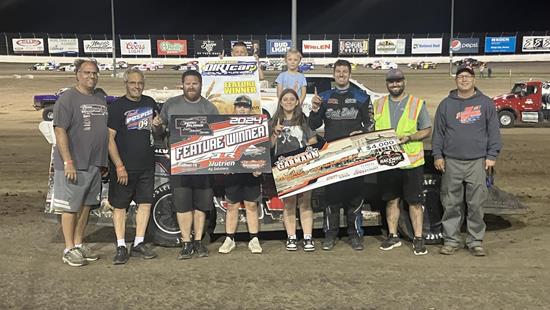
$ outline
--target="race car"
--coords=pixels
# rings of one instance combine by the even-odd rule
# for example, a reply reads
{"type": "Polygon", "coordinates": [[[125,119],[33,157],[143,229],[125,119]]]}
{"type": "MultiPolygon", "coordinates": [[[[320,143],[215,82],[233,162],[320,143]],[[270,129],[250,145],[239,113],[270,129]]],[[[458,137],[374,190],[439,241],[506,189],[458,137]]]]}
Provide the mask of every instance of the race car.
{"type": "Polygon", "coordinates": [[[58,63],[51,61],[48,62],[38,63],[32,65],[27,69],[30,71],[53,71],[58,69],[60,65],[58,63]]]}
{"type": "Polygon", "coordinates": [[[177,70],[181,71],[194,70],[198,71],[199,69],[199,62],[196,60],[192,60],[182,64],[176,65],[172,67],[172,70],[177,70]]]}
{"type": "Polygon", "coordinates": [[[374,61],[370,66],[371,69],[376,70],[385,70],[394,69],[398,68],[398,65],[395,63],[390,61],[384,60],[376,60],[378,61],[374,61]]]}
{"type": "Polygon", "coordinates": [[[465,59],[458,60],[452,63],[456,66],[459,66],[464,65],[469,66],[473,68],[478,68],[481,64],[482,63],[478,60],[473,58],[463,58],[465,59]]]}
{"type": "Polygon", "coordinates": [[[305,63],[300,63],[300,65],[298,67],[298,71],[303,73],[314,69],[315,68],[314,63],[310,62],[303,62],[305,63]]]}
{"type": "Polygon", "coordinates": [[[416,70],[435,69],[436,69],[437,65],[436,63],[429,61],[419,61],[417,62],[413,62],[408,64],[407,66],[411,69],[416,70]]]}
{"type": "Polygon", "coordinates": [[[59,71],[70,72],[75,72],[76,68],[74,64],[61,64],[57,70],[59,71]]]}
{"type": "Polygon", "coordinates": [[[98,67],[100,71],[113,71],[114,69],[113,70],[113,65],[110,63],[98,63],[98,67]]]}

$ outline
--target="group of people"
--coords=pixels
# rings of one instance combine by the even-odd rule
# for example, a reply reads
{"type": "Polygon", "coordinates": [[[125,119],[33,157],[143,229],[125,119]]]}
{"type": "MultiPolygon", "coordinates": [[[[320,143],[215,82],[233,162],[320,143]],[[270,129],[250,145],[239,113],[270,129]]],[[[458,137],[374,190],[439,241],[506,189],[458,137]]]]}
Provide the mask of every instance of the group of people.
{"type": "MultiPolygon", "coordinates": [[[[405,75],[396,68],[386,74],[386,84],[389,94],[373,102],[368,94],[350,86],[351,64],[345,60],[335,61],[333,72],[336,87],[312,96],[312,110],[307,118],[301,110],[306,91],[306,79],[297,69],[302,56],[299,51],[291,48],[286,55],[287,70],[277,77],[278,108],[270,120],[272,153],[276,156],[317,143],[316,129],[324,125],[324,139],[328,142],[374,130],[395,129],[401,145],[410,159],[410,166],[380,173],[378,178],[383,188],[389,233],[379,248],[386,251],[403,245],[397,233],[400,200],[404,200],[409,206],[414,235],[412,246],[414,255],[428,254],[422,235],[424,142],[432,133],[432,145],[436,168],[442,172],[441,199],[444,209],[443,224],[444,244],[439,253],[452,255],[461,246],[460,229],[464,214],[464,199],[468,207],[466,245],[475,256],[485,256],[482,245],[485,229],[482,206],[487,194],[485,172],[493,167],[501,146],[496,112],[491,100],[475,87],[475,72],[469,67],[459,67],[455,80],[457,87],[442,101],[436,112],[433,132],[425,101],[405,92],[405,75]]],[[[113,264],[125,264],[130,256],[151,259],[158,256],[144,240],[151,209],[154,181],[154,138],[168,135],[168,123],[172,115],[206,115],[219,114],[216,106],[201,96],[202,76],[198,71],[190,70],[182,74],[183,94],[167,100],[160,111],[152,98],[142,94],[145,84],[144,74],[137,69],[128,69],[122,76],[127,93],[108,106],[102,93],[96,91],[98,68],[93,60],[77,60],[76,65],[76,86],[65,92],[54,106],[54,128],[56,139],[54,151],[54,208],[62,210],[62,228],[65,241],[63,261],[71,266],[81,266],[98,259],[98,255],[82,242],[90,209],[99,204],[101,176],[110,173],[109,202],[114,208],[113,219],[117,245],[113,264]],[[136,235],[129,251],[125,238],[126,211],[132,200],[137,204],[136,235]]],[[[182,246],[177,259],[205,257],[210,253],[202,241],[206,215],[213,207],[212,175],[172,175],[170,179],[172,199],[181,233],[182,246]]],[[[364,176],[325,186],[326,204],[322,250],[331,250],[337,243],[341,208],[345,211],[350,246],[355,250],[363,250],[363,237],[361,211],[365,195],[364,176]]],[[[244,204],[250,240],[247,247],[253,254],[263,253],[259,237],[258,202],[262,196],[260,172],[225,175],[225,192],[227,204],[226,237],[217,252],[227,254],[234,250],[239,208],[244,204]]],[[[283,220],[287,234],[286,249],[294,252],[301,246],[304,251],[314,251],[316,247],[312,237],[313,213],[310,203],[312,193],[306,192],[284,199],[283,220]],[[303,231],[302,243],[298,242],[296,230],[296,209],[300,210],[300,224],[303,231]]],[[[251,114],[252,100],[243,94],[234,101],[234,114],[251,114]]],[[[232,56],[246,56],[245,43],[234,45],[232,56]]]]}

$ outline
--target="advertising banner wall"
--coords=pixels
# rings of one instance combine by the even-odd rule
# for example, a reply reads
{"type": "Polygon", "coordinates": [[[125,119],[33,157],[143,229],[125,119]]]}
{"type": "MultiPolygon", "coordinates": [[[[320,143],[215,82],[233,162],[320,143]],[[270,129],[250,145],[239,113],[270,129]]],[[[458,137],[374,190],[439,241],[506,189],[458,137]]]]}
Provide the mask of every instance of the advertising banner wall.
{"type": "Polygon", "coordinates": [[[303,40],[302,43],[302,53],[305,54],[321,54],[332,53],[332,40],[303,40]]]}
{"type": "Polygon", "coordinates": [[[272,168],[272,172],[276,185],[278,196],[283,198],[295,195],[299,193],[360,176],[405,166],[410,164],[407,154],[401,148],[395,132],[392,128],[391,130],[379,131],[347,137],[342,139],[323,144],[321,143],[286,154],[277,158],[272,168]]]}
{"type": "Polygon", "coordinates": [[[223,48],[223,40],[195,40],[194,45],[195,57],[204,57],[217,56],[221,54],[222,54],[223,48]]]}
{"type": "Polygon", "coordinates": [[[268,56],[275,55],[285,55],[288,50],[292,47],[292,41],[290,40],[284,40],[268,39],[270,40],[266,40],[266,53],[268,56]]]}
{"type": "Polygon", "coordinates": [[[151,55],[151,44],[149,39],[121,39],[120,42],[121,55],[151,55]]]}
{"type": "Polygon", "coordinates": [[[271,170],[269,129],[267,115],[201,115],[195,116],[173,115],[169,125],[170,135],[171,175],[243,173],[262,172],[268,174],[271,170]]]}
{"type": "Polygon", "coordinates": [[[63,55],[69,54],[71,55],[78,54],[79,50],[78,38],[48,38],[48,50],[50,54],[65,54],[63,55]]]}
{"type": "Polygon", "coordinates": [[[451,41],[450,50],[455,54],[477,54],[479,51],[479,38],[456,38],[451,41]]]}
{"type": "Polygon", "coordinates": [[[516,36],[509,36],[505,37],[485,37],[485,53],[514,53],[516,45],[516,36]]]}
{"type": "Polygon", "coordinates": [[[249,55],[259,55],[260,49],[260,41],[258,40],[249,41],[243,40],[233,40],[229,42],[232,48],[234,44],[240,41],[241,41],[246,44],[247,50],[249,55]]]}
{"type": "Polygon", "coordinates": [[[44,40],[41,38],[12,38],[13,53],[40,53],[44,52],[44,40]]]}
{"type": "Polygon", "coordinates": [[[339,55],[345,56],[348,55],[354,56],[355,55],[368,55],[368,49],[369,39],[339,39],[339,55]]]}
{"type": "Polygon", "coordinates": [[[83,40],[84,50],[84,52],[88,54],[99,53],[112,53],[113,51],[112,40],[83,40]]]}
{"type": "Polygon", "coordinates": [[[546,52],[550,51],[550,36],[524,36],[522,42],[522,51],[525,52],[546,52]]]}
{"type": "Polygon", "coordinates": [[[414,54],[442,54],[442,38],[413,38],[412,40],[411,53],[414,54]]]}
{"type": "Polygon", "coordinates": [[[161,56],[167,55],[186,56],[188,53],[187,44],[187,40],[157,40],[157,55],[163,55],[161,56]]]}
{"type": "Polygon", "coordinates": [[[380,55],[401,55],[405,54],[405,49],[406,39],[375,39],[375,54],[380,55]]]}

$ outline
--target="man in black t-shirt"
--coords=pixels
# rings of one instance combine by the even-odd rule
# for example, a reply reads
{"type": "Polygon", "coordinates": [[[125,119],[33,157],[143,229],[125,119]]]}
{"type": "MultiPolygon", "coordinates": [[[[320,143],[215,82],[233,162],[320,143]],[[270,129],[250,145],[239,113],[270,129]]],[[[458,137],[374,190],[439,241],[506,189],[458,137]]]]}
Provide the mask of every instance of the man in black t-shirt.
{"type": "Polygon", "coordinates": [[[113,264],[125,264],[129,257],[125,241],[125,233],[126,211],[132,200],[138,204],[136,219],[136,235],[129,255],[150,259],[157,256],[143,241],[149,219],[154,185],[154,151],[152,133],[152,121],[158,110],[156,102],[150,97],[142,95],[144,87],[144,74],[138,69],[128,69],[123,76],[126,89],[126,95],[113,102],[109,107],[108,125],[109,129],[109,153],[111,161],[111,174],[109,190],[109,202],[114,208],[113,219],[117,241],[117,247],[116,254],[113,260],[113,264]]]}

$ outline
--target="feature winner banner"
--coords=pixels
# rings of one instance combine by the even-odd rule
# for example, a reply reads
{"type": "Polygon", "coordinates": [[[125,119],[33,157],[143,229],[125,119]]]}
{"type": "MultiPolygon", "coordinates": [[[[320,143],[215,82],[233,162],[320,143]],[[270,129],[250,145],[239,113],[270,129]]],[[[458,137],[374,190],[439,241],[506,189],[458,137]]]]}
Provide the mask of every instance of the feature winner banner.
{"type": "Polygon", "coordinates": [[[171,175],[205,174],[238,173],[247,173],[258,172],[267,173],[271,172],[270,149],[270,142],[267,115],[197,115],[193,116],[173,115],[169,123],[170,137],[171,175]]]}
{"type": "Polygon", "coordinates": [[[151,44],[149,39],[120,39],[120,43],[121,55],[151,55],[151,44]]]}
{"type": "Polygon", "coordinates": [[[254,57],[225,57],[221,60],[219,57],[211,58],[199,58],[199,65],[203,80],[202,84],[203,96],[216,105],[220,114],[230,114],[234,113],[234,103],[236,98],[242,95],[248,96],[252,102],[252,114],[260,114],[260,91],[258,65],[254,57]]]}
{"type": "Polygon", "coordinates": [[[40,53],[44,52],[44,40],[41,38],[13,38],[12,41],[13,53],[40,53]]]}
{"type": "Polygon", "coordinates": [[[339,55],[368,55],[368,49],[369,39],[339,39],[339,55]]]}
{"type": "Polygon", "coordinates": [[[410,164],[408,157],[399,145],[399,141],[394,130],[390,129],[352,136],[323,144],[319,143],[276,158],[272,170],[279,198],[284,198],[317,188],[349,179],[365,175],[406,166],[410,164]]]}
{"type": "Polygon", "coordinates": [[[401,55],[405,54],[405,49],[406,39],[375,39],[375,54],[380,55],[401,55]]]}
{"type": "Polygon", "coordinates": [[[305,54],[321,54],[332,53],[332,40],[303,40],[302,43],[302,53],[305,54]]]}
{"type": "Polygon", "coordinates": [[[76,38],[48,38],[48,49],[50,54],[64,54],[73,55],[78,54],[79,50],[78,39],[76,38]]]}
{"type": "Polygon", "coordinates": [[[523,37],[522,48],[522,52],[549,52],[550,50],[550,36],[525,36],[523,37]]]}
{"type": "Polygon", "coordinates": [[[412,45],[411,54],[442,54],[442,38],[412,38],[412,45]]]}
{"type": "Polygon", "coordinates": [[[187,51],[187,40],[157,40],[157,55],[171,55],[186,56],[188,52],[187,51]]]}

